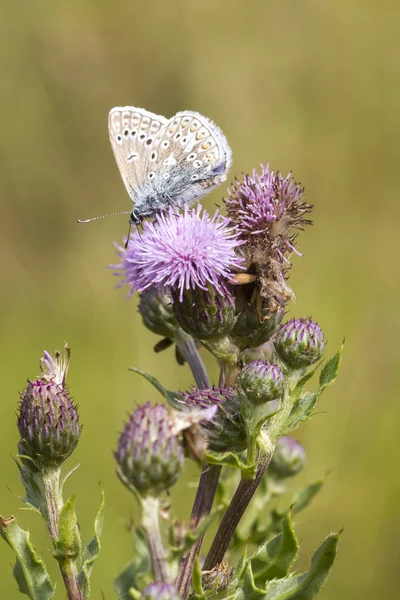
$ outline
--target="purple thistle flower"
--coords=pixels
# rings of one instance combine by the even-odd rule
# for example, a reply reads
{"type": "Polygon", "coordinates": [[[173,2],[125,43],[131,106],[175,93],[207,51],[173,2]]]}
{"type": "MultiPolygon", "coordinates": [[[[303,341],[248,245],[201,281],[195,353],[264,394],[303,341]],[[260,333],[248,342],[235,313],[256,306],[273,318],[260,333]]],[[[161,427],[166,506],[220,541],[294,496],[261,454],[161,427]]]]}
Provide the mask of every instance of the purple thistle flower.
{"type": "Polygon", "coordinates": [[[314,363],[320,359],[325,348],[325,340],[323,332],[317,323],[310,318],[306,318],[292,319],[280,327],[276,334],[274,341],[275,348],[280,358],[293,368],[301,368],[306,367],[314,363]]]}
{"type": "Polygon", "coordinates": [[[277,478],[281,479],[295,475],[304,468],[306,461],[306,453],[304,447],[299,442],[288,436],[283,436],[278,439],[274,453],[270,463],[268,472],[277,478]]]}
{"type": "Polygon", "coordinates": [[[212,217],[198,205],[197,209],[185,208],[184,213],[176,214],[172,208],[168,211],[157,215],[155,221],[144,223],[142,235],[137,234],[131,238],[126,250],[118,248],[122,263],[116,267],[122,272],[123,279],[120,285],[127,284],[131,286],[131,293],[144,290],[151,286],[156,286],[168,291],[174,287],[177,291],[182,302],[184,290],[199,287],[206,290],[209,283],[219,290],[221,281],[240,269],[244,259],[236,255],[235,251],[243,242],[238,239],[240,234],[229,220],[216,211],[212,217]]]}
{"type": "Polygon", "coordinates": [[[294,294],[286,282],[288,270],[291,266],[288,257],[293,251],[299,254],[295,246],[296,230],[300,230],[312,222],[304,217],[313,207],[302,200],[304,189],[294,181],[290,173],[284,178],[279,171],[270,171],[268,165],[261,165],[261,175],[254,170],[252,175],[244,175],[242,182],[236,181],[228,192],[228,198],[224,199],[231,223],[237,227],[245,244],[241,250],[249,273],[256,275],[261,297],[267,300],[267,309],[275,310],[282,307],[294,294]]]}

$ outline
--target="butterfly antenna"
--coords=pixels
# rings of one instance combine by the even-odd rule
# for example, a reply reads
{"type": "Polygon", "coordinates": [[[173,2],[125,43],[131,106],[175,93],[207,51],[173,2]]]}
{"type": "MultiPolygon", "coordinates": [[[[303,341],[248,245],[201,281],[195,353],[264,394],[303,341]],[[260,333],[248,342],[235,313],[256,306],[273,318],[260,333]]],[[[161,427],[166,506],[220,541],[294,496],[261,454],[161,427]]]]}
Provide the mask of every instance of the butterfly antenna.
{"type": "Polygon", "coordinates": [[[129,211],[122,211],[124,212],[119,212],[108,214],[87,219],[84,220],[80,219],[77,220],[78,223],[86,223],[101,219],[119,215],[124,215],[131,214],[131,212],[129,211]]]}
{"type": "Polygon", "coordinates": [[[129,242],[131,230],[132,224],[130,220],[129,225],[129,227],[126,241],[125,245],[125,249],[127,249],[129,242]]]}

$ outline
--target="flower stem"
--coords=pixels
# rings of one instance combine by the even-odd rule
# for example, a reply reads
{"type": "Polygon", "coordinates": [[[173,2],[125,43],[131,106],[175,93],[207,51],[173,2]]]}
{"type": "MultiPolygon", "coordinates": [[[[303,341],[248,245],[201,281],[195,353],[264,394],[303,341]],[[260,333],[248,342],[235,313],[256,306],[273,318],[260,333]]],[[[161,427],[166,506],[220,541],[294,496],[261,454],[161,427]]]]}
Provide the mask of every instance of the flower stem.
{"type": "Polygon", "coordinates": [[[242,478],[230,504],[221,522],[210,549],[203,567],[205,571],[211,570],[217,565],[221,563],[223,559],[232,537],[240,520],[254,495],[263,477],[272,456],[272,452],[260,460],[256,473],[255,478],[251,480],[242,478]]]}
{"type": "Polygon", "coordinates": [[[211,386],[205,367],[199,353],[194,339],[189,334],[185,333],[182,329],[178,329],[175,334],[175,340],[178,347],[183,356],[188,363],[192,371],[196,384],[199,389],[208,388],[211,386]]]}
{"type": "MultiPolygon", "coordinates": [[[[60,482],[60,476],[61,470],[59,468],[52,470],[47,470],[41,471],[34,475],[42,496],[41,511],[43,516],[54,546],[56,549],[59,536],[59,522],[60,514],[63,504],[60,482]]],[[[75,560],[71,559],[66,556],[59,562],[59,566],[67,593],[68,600],[83,600],[83,598],[78,581],[78,572],[75,560]]]]}
{"type": "MultiPolygon", "coordinates": [[[[214,500],[217,488],[221,470],[221,466],[212,466],[204,465],[196,495],[191,515],[191,522],[195,527],[199,523],[200,519],[210,513],[214,500]]],[[[200,551],[204,537],[203,535],[193,546],[189,552],[184,556],[180,564],[176,585],[178,592],[183,600],[187,598],[190,588],[194,563],[196,557],[200,551]]],[[[219,387],[223,388],[233,386],[235,382],[237,371],[237,366],[222,361],[219,382],[219,387]]]]}
{"type": "Polygon", "coordinates": [[[160,530],[159,515],[160,503],[159,499],[152,497],[146,497],[141,501],[142,509],[142,520],[141,524],[145,534],[153,567],[155,582],[160,583],[165,583],[169,582],[169,576],[167,564],[167,557],[160,530]]]}

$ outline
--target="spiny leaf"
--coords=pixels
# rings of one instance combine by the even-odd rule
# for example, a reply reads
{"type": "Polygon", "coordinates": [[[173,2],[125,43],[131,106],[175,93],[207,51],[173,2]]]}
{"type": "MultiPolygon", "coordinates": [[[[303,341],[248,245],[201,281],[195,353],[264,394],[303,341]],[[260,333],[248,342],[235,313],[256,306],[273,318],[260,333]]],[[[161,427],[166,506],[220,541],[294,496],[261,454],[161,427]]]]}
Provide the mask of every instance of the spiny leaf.
{"type": "Polygon", "coordinates": [[[318,592],[322,589],[328,577],[333,564],[336,557],[339,534],[330,534],[322,543],[314,554],[312,558],[310,569],[306,572],[297,576],[274,580],[268,583],[265,598],[265,600],[310,600],[316,596],[318,592]]]}
{"type": "Polygon", "coordinates": [[[49,600],[53,597],[55,592],[42,559],[38,557],[29,538],[29,532],[23,530],[18,526],[16,518],[12,516],[8,519],[4,519],[0,516],[0,533],[2,537],[9,545],[15,553],[17,558],[13,571],[14,576],[18,584],[19,591],[33,600],[49,600]]]}
{"type": "Polygon", "coordinates": [[[95,533],[92,539],[86,545],[83,552],[81,569],[78,575],[78,580],[84,600],[90,596],[90,578],[93,565],[99,554],[101,549],[100,538],[103,526],[105,501],[103,489],[101,491],[101,503],[95,519],[94,528],[95,533]]]}
{"type": "Polygon", "coordinates": [[[310,504],[312,500],[319,491],[324,484],[324,480],[320,480],[310,484],[301,490],[295,497],[293,501],[294,503],[292,508],[292,512],[297,513],[306,508],[310,504]]]}
{"type": "Polygon", "coordinates": [[[56,547],[53,554],[57,561],[61,563],[65,561],[74,560],[80,556],[81,548],[81,539],[75,511],[75,493],[64,504],[60,512],[58,527],[59,530],[56,542],[56,547]]]}
{"type": "Polygon", "coordinates": [[[255,584],[264,586],[266,581],[275,578],[282,578],[286,576],[297,557],[299,545],[292,526],[290,512],[282,522],[282,532],[272,539],[261,546],[250,559],[251,561],[255,584]]]}
{"type": "Polygon", "coordinates": [[[321,371],[319,384],[320,386],[319,390],[320,394],[324,391],[324,389],[333,383],[337,377],[341,362],[344,346],[344,341],[342,345],[336,354],[330,359],[326,363],[321,371]]]}
{"type": "Polygon", "coordinates": [[[162,385],[156,378],[145,371],[135,367],[129,367],[129,370],[139,374],[149,381],[159,392],[167,401],[174,409],[182,410],[182,405],[178,402],[177,398],[179,395],[178,393],[166,390],[162,385]]]}

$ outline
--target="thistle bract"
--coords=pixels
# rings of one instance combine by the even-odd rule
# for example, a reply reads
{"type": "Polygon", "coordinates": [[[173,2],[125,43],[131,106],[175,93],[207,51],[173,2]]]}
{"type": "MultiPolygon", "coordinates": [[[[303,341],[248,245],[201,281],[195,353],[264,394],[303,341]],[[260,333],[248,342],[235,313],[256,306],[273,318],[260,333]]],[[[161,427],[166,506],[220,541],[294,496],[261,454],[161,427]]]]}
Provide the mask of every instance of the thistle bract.
{"type": "Polygon", "coordinates": [[[230,450],[238,452],[242,451],[246,448],[247,444],[246,432],[241,419],[240,412],[240,402],[234,388],[227,388],[223,389],[214,387],[209,389],[195,389],[186,393],[181,393],[181,403],[183,408],[188,409],[198,408],[217,407],[215,415],[211,420],[207,420],[202,421],[202,425],[207,434],[208,438],[209,449],[216,452],[222,452],[230,450]]]}
{"type": "Polygon", "coordinates": [[[174,315],[170,299],[155,287],[150,287],[140,294],[140,297],[138,309],[144,325],[151,331],[156,334],[167,337],[173,337],[178,324],[174,315]]]}
{"type": "Polygon", "coordinates": [[[63,359],[59,353],[55,353],[55,358],[46,352],[41,360],[42,378],[29,382],[26,389],[22,394],[17,423],[21,438],[18,444],[18,450],[24,464],[32,470],[41,470],[59,467],[74,450],[80,438],[81,430],[77,408],[69,398],[65,380],[69,359],[69,350],[67,350],[67,358],[63,359]]]}
{"type": "Polygon", "coordinates": [[[310,318],[301,318],[299,319],[293,319],[281,326],[276,335],[274,342],[276,351],[280,358],[292,368],[301,368],[311,365],[320,359],[323,353],[325,346],[325,342],[324,335],[320,327],[310,318]]]}
{"type": "Polygon", "coordinates": [[[173,585],[166,583],[153,583],[146,587],[141,593],[140,600],[180,600],[180,597],[176,589],[173,585]]]}
{"type": "Polygon", "coordinates": [[[173,304],[173,309],[178,322],[182,329],[197,339],[202,339],[206,340],[220,337],[230,332],[234,326],[235,320],[235,300],[231,289],[225,284],[221,282],[218,289],[211,285],[207,285],[207,289],[197,288],[184,290],[182,301],[179,301],[179,295],[177,290],[172,290],[173,304]]]}
{"type": "Polygon", "coordinates": [[[184,456],[182,445],[179,436],[173,431],[171,418],[168,409],[163,405],[152,405],[148,402],[137,409],[132,413],[120,437],[115,455],[117,472],[121,480],[127,487],[143,496],[156,496],[171,487],[178,479],[183,466],[184,456]]]}
{"type": "Polygon", "coordinates": [[[283,436],[278,439],[274,453],[269,466],[269,470],[276,478],[283,479],[294,475],[301,471],[304,468],[306,460],[306,455],[304,447],[299,442],[288,436],[283,436]]]}
{"type": "Polygon", "coordinates": [[[253,348],[258,347],[267,342],[277,330],[284,316],[284,308],[278,308],[271,310],[265,308],[259,316],[254,307],[247,305],[241,311],[238,316],[231,334],[233,341],[242,349],[253,348]]]}
{"type": "Polygon", "coordinates": [[[248,399],[257,404],[267,402],[279,398],[282,392],[284,379],[280,369],[277,365],[258,360],[250,363],[243,368],[239,377],[239,385],[248,399]]]}

